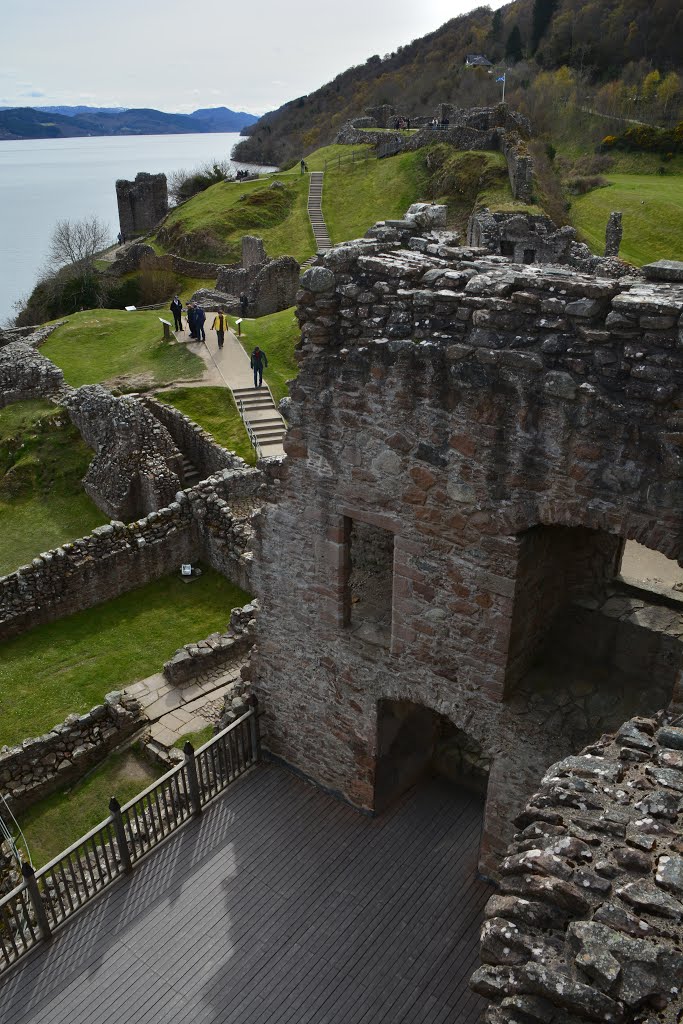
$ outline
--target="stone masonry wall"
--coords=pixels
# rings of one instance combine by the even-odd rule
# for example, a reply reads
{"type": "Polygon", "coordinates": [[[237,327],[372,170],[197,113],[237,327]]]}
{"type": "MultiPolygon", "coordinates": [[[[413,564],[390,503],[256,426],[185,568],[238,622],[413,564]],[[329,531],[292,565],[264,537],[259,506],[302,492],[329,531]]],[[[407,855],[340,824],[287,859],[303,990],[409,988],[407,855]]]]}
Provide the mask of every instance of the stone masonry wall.
{"type": "Polygon", "coordinates": [[[166,429],[177,447],[193,464],[203,478],[210,476],[224,469],[243,469],[247,464],[238,456],[217,444],[211,435],[178,410],[153,398],[146,396],[139,400],[166,429]]]}
{"type": "Polygon", "coordinates": [[[31,563],[0,579],[0,641],[18,635],[35,626],[96,605],[179,569],[180,565],[204,557],[243,589],[250,590],[252,528],[250,524],[253,503],[261,485],[261,473],[249,469],[242,471],[225,470],[191,489],[179,492],[170,505],[128,525],[118,521],[96,528],[90,535],[39,555],[31,563]]]}
{"type": "Polygon", "coordinates": [[[41,355],[27,341],[13,341],[0,348],[0,408],[13,402],[29,399],[46,398],[58,395],[63,387],[64,380],[62,371],[53,363],[41,355]]]}
{"type": "MultiPolygon", "coordinates": [[[[682,560],[683,423],[678,406],[683,374],[679,333],[683,325],[683,287],[673,284],[599,279],[556,267],[518,267],[473,250],[452,250],[437,235],[414,237],[405,249],[368,240],[337,247],[303,276],[297,307],[302,330],[301,372],[292,392],[286,463],[260,526],[255,557],[256,592],[264,607],[253,681],[266,709],[269,748],[326,787],[365,809],[373,807],[377,741],[377,703],[383,699],[414,701],[446,716],[493,760],[481,867],[493,873],[510,832],[510,814],[521,808],[539,778],[537,762],[526,761],[524,705],[512,718],[505,699],[517,586],[522,575],[520,535],[535,527],[598,531],[621,539],[630,538],[682,560]],[[391,629],[388,643],[365,642],[348,626],[349,528],[356,522],[381,527],[394,535],[391,629]]],[[[536,745],[551,764],[563,737],[554,726],[536,745]]]]}
{"type": "Polygon", "coordinates": [[[9,795],[11,810],[16,815],[38,800],[60,789],[82,776],[87,769],[98,762],[109,752],[135,731],[141,720],[140,707],[134,699],[117,692],[106,694],[104,703],[96,706],[83,715],[72,714],[48,733],[39,737],[25,740],[19,747],[3,747],[0,751],[0,791],[9,795]]]}
{"type": "Polygon", "coordinates": [[[126,240],[149,231],[164,218],[168,211],[168,199],[167,180],[165,174],[151,174],[139,171],[134,181],[121,179],[116,181],[116,191],[120,229],[126,240]]]}
{"type": "Polygon", "coordinates": [[[484,1018],[487,1024],[529,1024],[552,1021],[579,1024],[589,1021],[675,1023],[683,1012],[683,865],[682,848],[683,730],[660,715],[654,718],[636,717],[583,751],[552,766],[516,824],[520,827],[501,866],[501,890],[488,901],[481,937],[482,966],[474,974],[471,987],[492,1001],[484,1018]]]}

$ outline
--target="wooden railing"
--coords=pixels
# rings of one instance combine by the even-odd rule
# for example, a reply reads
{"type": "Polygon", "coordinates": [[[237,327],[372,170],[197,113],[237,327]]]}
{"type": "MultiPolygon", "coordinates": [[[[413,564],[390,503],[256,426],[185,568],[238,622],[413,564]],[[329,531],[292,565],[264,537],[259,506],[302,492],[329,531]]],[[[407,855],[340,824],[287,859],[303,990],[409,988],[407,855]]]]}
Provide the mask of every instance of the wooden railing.
{"type": "Polygon", "coordinates": [[[40,941],[49,939],[55,929],[119,877],[132,871],[136,862],[192,817],[201,813],[204,805],[260,760],[260,744],[256,708],[252,709],[196,751],[188,741],[184,748],[184,762],[164,775],[123,806],[112,797],[109,817],[36,872],[29,864],[22,864],[23,882],[0,900],[0,974],[40,941]]]}

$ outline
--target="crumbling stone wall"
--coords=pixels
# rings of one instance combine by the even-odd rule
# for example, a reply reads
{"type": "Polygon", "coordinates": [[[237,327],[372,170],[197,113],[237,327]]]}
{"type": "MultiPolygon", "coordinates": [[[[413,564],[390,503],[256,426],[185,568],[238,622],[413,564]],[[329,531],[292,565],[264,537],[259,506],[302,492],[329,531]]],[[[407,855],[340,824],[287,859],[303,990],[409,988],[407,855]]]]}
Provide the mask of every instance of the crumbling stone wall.
{"type": "Polygon", "coordinates": [[[102,511],[114,518],[127,520],[167,506],[182,484],[182,457],[164,426],[139,402],[132,398],[114,396],[101,385],[90,385],[71,391],[64,404],[72,421],[86,442],[96,451],[83,482],[85,491],[102,511]]]}
{"type": "Polygon", "coordinates": [[[222,293],[221,308],[232,314],[241,313],[240,295],[246,294],[249,301],[247,314],[251,317],[259,317],[288,308],[293,305],[299,284],[300,266],[293,257],[283,256],[263,263],[253,263],[246,267],[233,268],[227,267],[220,270],[217,276],[216,285],[217,292],[222,293]]]}
{"type": "Polygon", "coordinates": [[[35,325],[23,327],[0,328],[0,348],[17,341],[21,341],[35,348],[39,347],[56,330],[66,322],[64,319],[47,325],[35,325]]]}
{"type": "Polygon", "coordinates": [[[59,395],[64,385],[63,373],[55,364],[41,355],[26,341],[13,341],[0,348],[0,407],[22,400],[53,397],[59,395]]]}
{"type": "Polygon", "coordinates": [[[246,464],[240,457],[218,445],[211,435],[188,417],[173,407],[150,397],[146,396],[139,400],[165,428],[178,450],[190,460],[204,479],[224,469],[244,469],[246,464]]]}
{"type": "Polygon", "coordinates": [[[244,235],[241,240],[241,263],[243,267],[247,269],[253,266],[259,266],[267,262],[267,256],[263,240],[258,236],[244,235]]]}
{"type": "Polygon", "coordinates": [[[133,181],[121,179],[116,181],[116,190],[120,229],[126,240],[145,233],[157,225],[168,213],[168,192],[166,175],[162,173],[153,175],[145,172],[139,172],[133,181]]]}
{"type": "Polygon", "coordinates": [[[501,890],[488,901],[481,937],[482,966],[474,974],[471,987],[492,1001],[484,1019],[490,1024],[523,1024],[555,1020],[570,1024],[592,1021],[679,1021],[683,1005],[683,859],[681,855],[681,794],[683,790],[683,730],[660,715],[654,718],[637,717],[576,755],[551,766],[517,823],[519,829],[501,866],[501,890]]]}
{"type": "Polygon", "coordinates": [[[570,263],[571,247],[576,238],[575,229],[568,227],[558,228],[548,217],[521,212],[510,213],[496,211],[492,213],[486,208],[474,210],[469,220],[467,230],[467,241],[469,245],[487,248],[493,252],[508,256],[516,263],[530,264],[535,262],[548,263],[570,263]]]}
{"type": "MultiPolygon", "coordinates": [[[[454,250],[438,232],[409,240],[406,247],[368,239],[337,247],[303,276],[297,307],[302,330],[301,372],[294,387],[277,499],[264,514],[255,556],[256,591],[265,606],[253,682],[266,707],[268,742],[273,753],[360,807],[373,808],[377,747],[377,705],[383,699],[413,701],[443,715],[475,741],[492,763],[482,857],[483,869],[493,874],[510,832],[510,815],[520,808],[565,740],[544,697],[537,720],[535,703],[506,696],[506,679],[519,647],[511,644],[525,531],[556,526],[635,540],[680,560],[683,532],[681,430],[677,409],[683,373],[678,335],[683,323],[683,287],[672,283],[593,278],[558,267],[520,267],[471,249],[454,250]],[[349,532],[355,522],[376,526],[394,535],[390,644],[370,644],[348,627],[349,532]]],[[[582,716],[584,744],[595,719],[582,716]]]]}
{"type": "Polygon", "coordinates": [[[98,762],[136,730],[142,719],[141,708],[135,699],[118,692],[106,694],[104,703],[96,706],[83,715],[71,714],[64,721],[42,736],[25,740],[17,746],[0,749],[0,790],[9,796],[10,809],[17,815],[35,802],[62,788],[82,776],[87,769],[98,762]]]}
{"type": "Polygon", "coordinates": [[[164,664],[163,671],[167,679],[175,685],[180,685],[210,670],[217,669],[234,660],[237,656],[246,654],[253,645],[255,639],[256,617],[258,610],[258,602],[256,601],[239,608],[232,609],[228,628],[224,633],[217,632],[198,642],[187,644],[175,652],[174,656],[164,664]]]}
{"type": "Polygon", "coordinates": [[[180,565],[203,558],[243,589],[251,591],[252,516],[262,484],[262,475],[257,469],[226,470],[188,490],[178,492],[170,505],[129,524],[117,521],[96,528],[90,535],[39,555],[31,563],[0,579],[0,641],[18,635],[35,626],[96,605],[179,569],[180,565]]]}

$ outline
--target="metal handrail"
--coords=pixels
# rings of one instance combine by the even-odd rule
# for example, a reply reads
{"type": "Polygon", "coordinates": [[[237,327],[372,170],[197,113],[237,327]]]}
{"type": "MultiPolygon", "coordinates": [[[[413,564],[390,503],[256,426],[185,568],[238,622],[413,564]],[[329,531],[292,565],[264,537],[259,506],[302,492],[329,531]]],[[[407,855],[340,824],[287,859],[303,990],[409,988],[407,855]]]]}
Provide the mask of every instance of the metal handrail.
{"type": "Polygon", "coordinates": [[[112,797],[110,815],[37,871],[28,864],[22,864],[23,881],[0,899],[0,975],[39,942],[50,938],[54,930],[116,879],[132,870],[139,859],[152,850],[193,816],[200,814],[207,803],[258,762],[260,755],[260,741],[256,708],[251,709],[195,751],[189,741],[184,747],[184,763],[170,770],[122,806],[112,797]]]}

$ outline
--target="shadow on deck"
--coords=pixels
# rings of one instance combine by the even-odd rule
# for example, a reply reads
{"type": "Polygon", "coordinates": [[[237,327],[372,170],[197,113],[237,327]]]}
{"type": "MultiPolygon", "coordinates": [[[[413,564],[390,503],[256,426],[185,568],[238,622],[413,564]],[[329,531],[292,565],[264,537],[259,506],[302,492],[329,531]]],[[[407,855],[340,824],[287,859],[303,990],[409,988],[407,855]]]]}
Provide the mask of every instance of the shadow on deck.
{"type": "Polygon", "coordinates": [[[410,792],[396,807],[375,820],[363,816],[278,767],[261,766],[237,782],[200,817],[159,848],[130,877],[118,883],[12,970],[0,986],[0,1024],[122,1024],[173,1024],[190,1020],[195,1024],[390,1024],[466,1024],[477,1020],[485,1002],[468,990],[468,978],[477,965],[478,936],[483,906],[491,890],[475,876],[483,803],[437,780],[410,792]]]}

